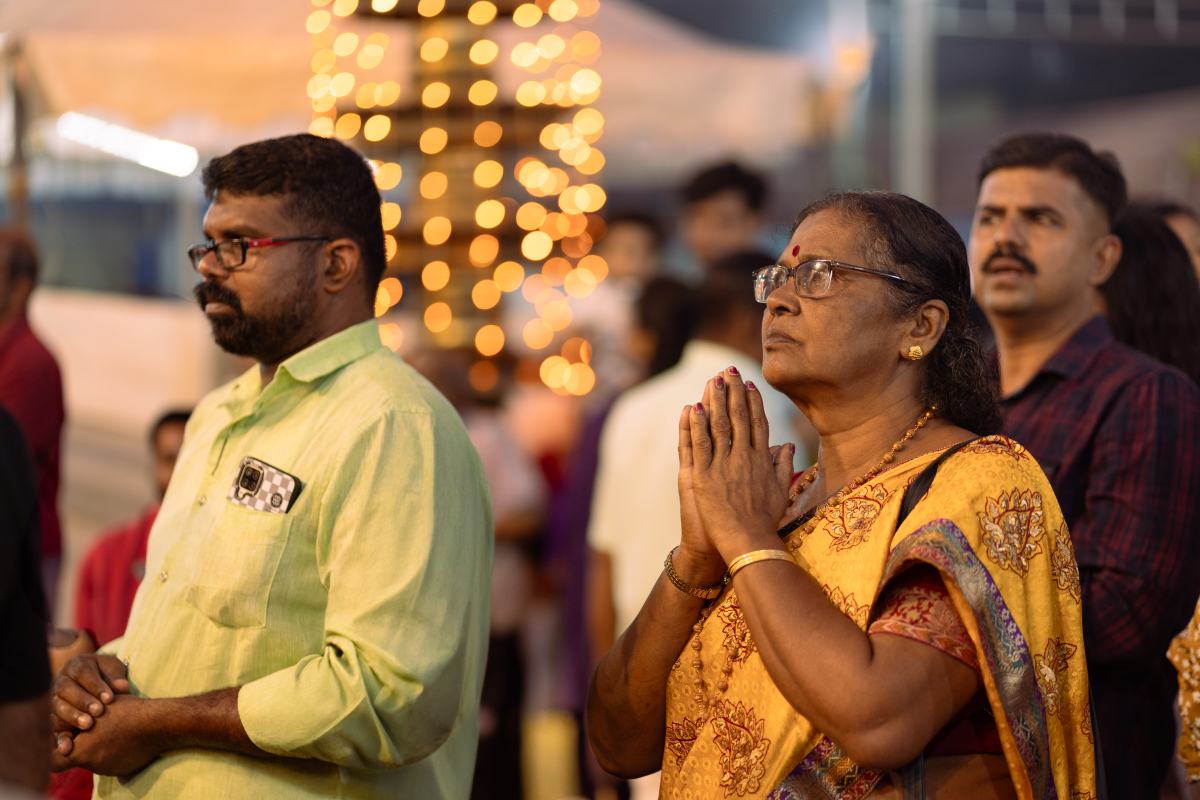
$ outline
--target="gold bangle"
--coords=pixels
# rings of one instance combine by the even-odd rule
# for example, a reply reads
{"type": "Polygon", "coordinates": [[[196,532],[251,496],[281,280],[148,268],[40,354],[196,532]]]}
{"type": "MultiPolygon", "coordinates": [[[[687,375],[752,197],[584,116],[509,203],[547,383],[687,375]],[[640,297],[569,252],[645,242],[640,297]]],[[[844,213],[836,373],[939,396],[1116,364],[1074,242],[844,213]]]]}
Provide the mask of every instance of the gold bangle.
{"type": "Polygon", "coordinates": [[[786,560],[794,563],[794,560],[789,552],[781,549],[761,549],[746,553],[736,558],[729,563],[728,574],[731,579],[739,571],[750,564],[760,561],[769,560],[786,560]]]}
{"type": "Polygon", "coordinates": [[[674,570],[672,558],[678,548],[676,547],[668,553],[664,562],[664,570],[667,577],[674,586],[682,592],[697,599],[712,600],[719,596],[721,592],[731,579],[728,572],[719,583],[708,586],[693,586],[683,581],[674,570]]]}

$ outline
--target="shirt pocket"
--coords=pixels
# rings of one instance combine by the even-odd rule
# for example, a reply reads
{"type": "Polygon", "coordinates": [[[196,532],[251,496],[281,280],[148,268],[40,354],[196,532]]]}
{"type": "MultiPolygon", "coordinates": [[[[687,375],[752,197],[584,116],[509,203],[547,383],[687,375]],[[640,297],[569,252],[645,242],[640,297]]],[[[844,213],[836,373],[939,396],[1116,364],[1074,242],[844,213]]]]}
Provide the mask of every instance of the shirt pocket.
{"type": "Polygon", "coordinates": [[[231,627],[261,627],[265,624],[271,590],[286,546],[291,522],[290,515],[256,511],[229,502],[195,552],[194,570],[185,596],[189,603],[216,623],[231,627]]]}

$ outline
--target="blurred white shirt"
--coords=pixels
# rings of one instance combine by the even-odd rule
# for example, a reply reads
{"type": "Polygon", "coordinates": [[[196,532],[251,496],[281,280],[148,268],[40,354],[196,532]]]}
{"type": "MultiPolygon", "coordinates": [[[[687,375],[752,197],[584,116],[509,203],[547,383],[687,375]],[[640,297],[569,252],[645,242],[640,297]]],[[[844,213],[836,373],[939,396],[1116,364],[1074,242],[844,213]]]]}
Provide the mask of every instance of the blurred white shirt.
{"type": "Polygon", "coordinates": [[[760,365],[743,353],[711,342],[695,339],[686,346],[679,364],[619,396],[602,432],[597,482],[588,531],[589,546],[611,558],[617,636],[633,621],[662,570],[666,553],[680,542],[681,529],[677,488],[678,464],[678,422],[683,406],[701,399],[706,382],[728,366],[736,366],[745,380],[754,382],[762,394],[770,428],[771,444],[793,441],[798,446],[796,465],[808,464],[802,444],[796,440],[792,421],[800,413],[786,397],[769,387],[763,377],[760,365]]]}

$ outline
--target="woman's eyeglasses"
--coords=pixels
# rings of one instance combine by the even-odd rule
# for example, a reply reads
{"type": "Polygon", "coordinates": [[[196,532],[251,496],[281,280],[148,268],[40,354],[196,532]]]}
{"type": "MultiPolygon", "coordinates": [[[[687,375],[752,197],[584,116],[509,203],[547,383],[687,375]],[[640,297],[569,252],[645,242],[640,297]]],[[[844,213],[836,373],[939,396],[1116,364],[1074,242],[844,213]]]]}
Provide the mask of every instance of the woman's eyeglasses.
{"type": "Polygon", "coordinates": [[[893,281],[915,291],[920,291],[918,287],[897,274],[826,259],[808,260],[791,268],[778,264],[772,264],[757,270],[753,274],[755,298],[759,303],[766,303],[769,296],[792,278],[795,290],[801,297],[816,298],[827,295],[831,288],[834,272],[839,269],[868,274],[893,281]]]}

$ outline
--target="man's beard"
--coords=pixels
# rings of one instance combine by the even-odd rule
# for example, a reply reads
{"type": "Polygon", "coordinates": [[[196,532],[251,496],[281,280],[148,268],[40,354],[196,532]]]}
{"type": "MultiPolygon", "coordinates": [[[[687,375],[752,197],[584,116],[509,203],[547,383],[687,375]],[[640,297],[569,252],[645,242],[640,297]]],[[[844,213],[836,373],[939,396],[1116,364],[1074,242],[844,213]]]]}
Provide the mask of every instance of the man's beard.
{"type": "Polygon", "coordinates": [[[311,324],[316,304],[316,295],[311,281],[291,283],[288,293],[281,297],[272,309],[259,316],[246,316],[236,294],[224,286],[206,281],[195,286],[193,292],[202,311],[208,302],[224,303],[232,310],[232,314],[208,315],[215,342],[224,350],[236,355],[251,357],[264,364],[276,364],[297,350],[296,343],[306,341],[303,331],[311,324]]]}

